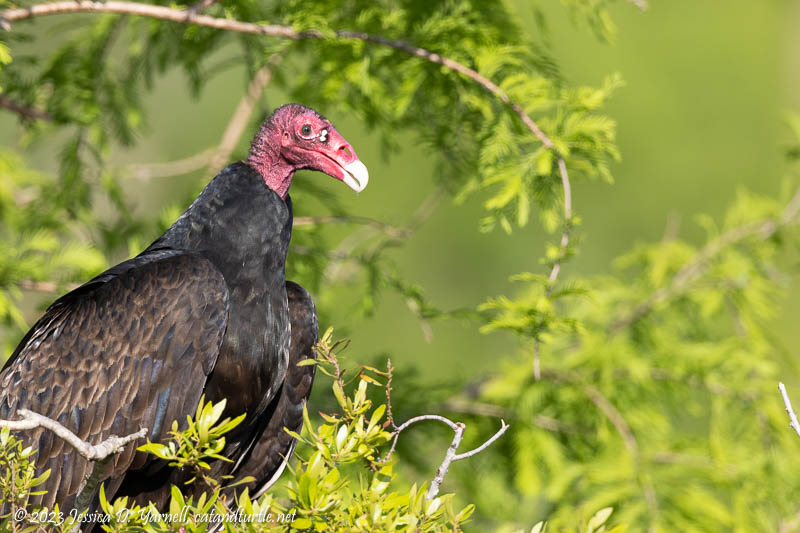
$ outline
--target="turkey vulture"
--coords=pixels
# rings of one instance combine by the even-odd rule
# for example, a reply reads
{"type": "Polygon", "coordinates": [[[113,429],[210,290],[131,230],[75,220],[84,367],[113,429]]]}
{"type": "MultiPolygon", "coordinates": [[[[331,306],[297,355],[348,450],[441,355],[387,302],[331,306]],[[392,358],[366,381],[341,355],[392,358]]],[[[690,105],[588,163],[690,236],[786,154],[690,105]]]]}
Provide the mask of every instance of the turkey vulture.
{"type": "MultiPolygon", "coordinates": [[[[314,367],[295,364],[310,355],[317,336],[316,311],[309,295],[301,286],[285,280],[285,262],[292,229],[292,206],[288,191],[296,169],[323,171],[359,192],[367,185],[368,173],[353,149],[324,117],[304,106],[292,103],[277,109],[258,129],[245,162],[235,162],[220,172],[167,231],[139,255],[113,267],[54,302],[23,339],[0,372],[0,419],[16,419],[15,410],[22,407],[56,420],[93,445],[113,435],[127,435],[145,427],[152,442],[164,440],[173,420],[185,423],[186,415],[193,415],[202,393],[212,402],[228,399],[224,417],[247,413],[244,421],[226,436],[225,456],[233,462],[216,461],[211,474],[255,477],[250,494],[264,491],[280,474],[296,443],[282,428],[300,429],[303,406],[310,392],[314,367]]],[[[151,500],[162,508],[169,497],[169,484],[184,482],[186,474],[140,451],[133,442],[109,461],[103,477],[107,497],[127,495],[141,503],[151,500]]],[[[32,498],[32,503],[71,509],[90,465],[53,433],[39,429],[25,434],[23,439],[38,449],[37,468],[52,470],[43,488],[48,494],[32,498]]]]}

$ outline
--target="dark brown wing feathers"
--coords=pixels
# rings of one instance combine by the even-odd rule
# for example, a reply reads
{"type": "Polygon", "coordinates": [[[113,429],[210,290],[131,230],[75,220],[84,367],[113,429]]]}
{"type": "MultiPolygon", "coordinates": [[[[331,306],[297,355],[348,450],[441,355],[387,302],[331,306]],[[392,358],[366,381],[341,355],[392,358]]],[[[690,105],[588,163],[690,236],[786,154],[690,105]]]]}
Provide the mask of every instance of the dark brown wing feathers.
{"type": "MultiPolygon", "coordinates": [[[[95,444],[112,435],[127,435],[147,426],[151,440],[160,440],[173,419],[183,420],[198,402],[203,386],[185,387],[185,383],[202,384],[213,365],[225,331],[228,309],[228,293],[222,276],[209,261],[195,254],[175,252],[144,259],[140,257],[115,267],[105,278],[94,281],[58,300],[38,323],[13,355],[13,360],[0,377],[0,419],[14,418],[14,410],[23,407],[58,421],[83,439],[95,444]]],[[[39,449],[38,464],[52,472],[44,487],[48,492],[41,503],[51,506],[56,500],[69,507],[87,471],[87,462],[48,431],[37,430],[24,434],[28,441],[39,449]]],[[[143,465],[147,456],[135,452],[135,445],[129,445],[122,453],[114,457],[109,468],[111,477],[120,476],[127,468],[143,465]]]]}

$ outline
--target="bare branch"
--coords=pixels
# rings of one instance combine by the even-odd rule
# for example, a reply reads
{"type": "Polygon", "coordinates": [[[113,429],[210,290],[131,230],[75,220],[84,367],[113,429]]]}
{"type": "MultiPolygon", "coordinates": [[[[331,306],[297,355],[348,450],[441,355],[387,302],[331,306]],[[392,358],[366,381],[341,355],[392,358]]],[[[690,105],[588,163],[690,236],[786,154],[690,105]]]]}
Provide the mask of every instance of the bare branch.
{"type": "Polygon", "coordinates": [[[445,417],[438,415],[428,414],[430,415],[422,415],[411,418],[396,428],[395,433],[396,437],[395,442],[400,433],[412,425],[419,422],[426,421],[439,421],[449,426],[453,431],[457,430],[460,423],[456,423],[445,417]]]}
{"type": "Polygon", "coordinates": [[[131,442],[147,435],[147,428],[142,428],[137,432],[124,437],[112,436],[97,445],[93,445],[82,440],[71,431],[56,421],[26,409],[17,409],[16,413],[21,416],[21,420],[12,421],[8,420],[0,420],[0,427],[7,427],[14,431],[28,430],[42,427],[52,432],[71,446],[83,457],[90,461],[102,460],[121,451],[124,446],[131,442]]]}
{"type": "Polygon", "coordinates": [[[200,152],[179,160],[159,163],[139,164],[130,165],[125,169],[131,176],[137,179],[145,180],[183,175],[209,166],[209,162],[216,152],[216,148],[208,148],[200,152]]]}
{"type": "Polygon", "coordinates": [[[451,464],[456,458],[456,451],[461,442],[465,428],[465,424],[458,422],[454,431],[454,436],[452,441],[446,452],[445,457],[438,468],[426,494],[426,500],[432,500],[438,494],[440,486],[443,481],[444,477],[447,473],[451,464]]]}
{"type": "Polygon", "coordinates": [[[462,460],[473,456],[485,450],[507,431],[510,426],[501,419],[501,427],[495,434],[482,444],[472,450],[453,456],[452,461],[462,460]]]}
{"type": "Polygon", "coordinates": [[[382,461],[387,461],[394,452],[400,433],[415,423],[431,420],[441,422],[449,426],[454,432],[454,437],[441,464],[438,468],[426,494],[426,499],[431,500],[436,496],[452,462],[471,457],[485,450],[506,432],[510,426],[501,419],[501,427],[495,434],[482,444],[471,451],[460,454],[455,454],[461,442],[466,425],[460,422],[455,422],[445,417],[438,415],[421,415],[410,419],[394,429],[394,440],[389,451],[382,461]]]}
{"type": "Polygon", "coordinates": [[[790,426],[800,437],[800,423],[794,411],[789,397],[785,387],[783,383],[779,382],[778,386],[782,396],[785,407],[790,419],[790,426]]]}
{"type": "MultiPolygon", "coordinates": [[[[111,436],[96,445],[84,441],[74,433],[58,422],[37,413],[24,409],[17,409],[16,413],[22,418],[16,421],[0,420],[0,427],[7,427],[12,431],[21,431],[42,428],[50,431],[63,440],[73,448],[83,457],[90,462],[92,467],[82,481],[74,502],[74,509],[81,511],[88,508],[95,497],[96,489],[101,481],[108,462],[114,454],[121,452],[126,445],[146,436],[148,429],[144,427],[135,433],[123,437],[111,436]]],[[[80,528],[76,526],[72,531],[77,532],[80,528]]]]}
{"type": "MultiPolygon", "coordinates": [[[[29,107],[14,101],[4,96],[0,95],[0,107],[4,108],[15,113],[28,120],[38,120],[53,121],[53,116],[46,111],[41,110],[29,107]]],[[[2,22],[2,16],[0,16],[0,22],[2,22]]]]}
{"type": "MultiPolygon", "coordinates": [[[[100,12],[136,15],[183,23],[189,23],[233,32],[272,36],[296,40],[307,39],[326,39],[325,35],[317,30],[297,31],[290,26],[259,24],[202,15],[191,9],[176,9],[163,6],[113,0],[103,1],[90,1],[66,0],[1,11],[0,16],[7,25],[16,21],[43,16],[81,12],[100,12]]],[[[338,30],[336,36],[346,39],[355,39],[390,47],[438,64],[460,73],[471,79],[496,96],[513,110],[530,130],[547,148],[555,150],[553,143],[519,105],[512,101],[501,88],[475,70],[449,58],[402,41],[385,38],[383,36],[344,30],[338,30]]]]}
{"type": "MultiPolygon", "coordinates": [[[[573,217],[572,206],[571,187],[565,162],[563,158],[559,156],[558,165],[562,182],[562,186],[564,198],[564,218],[565,228],[562,234],[560,245],[560,254],[564,253],[569,243],[569,237],[570,225],[573,217]]],[[[553,285],[557,279],[561,268],[561,259],[552,266],[548,281],[550,285],[547,290],[548,297],[552,291],[553,285]]]]}
{"type": "Polygon", "coordinates": [[[228,162],[235,147],[241,137],[256,106],[271,78],[273,67],[281,64],[282,58],[280,54],[273,54],[261,68],[254,75],[248,87],[247,92],[240,101],[224,133],[215,153],[210,159],[209,166],[213,169],[221,168],[228,162]]]}
{"type": "Polygon", "coordinates": [[[481,445],[471,451],[461,454],[455,453],[462,440],[464,431],[466,426],[462,423],[457,423],[453,440],[447,451],[444,459],[439,467],[426,495],[426,499],[431,500],[436,496],[452,462],[471,457],[481,452],[487,448],[505,433],[510,426],[501,419],[501,428],[491,437],[481,445]]]}

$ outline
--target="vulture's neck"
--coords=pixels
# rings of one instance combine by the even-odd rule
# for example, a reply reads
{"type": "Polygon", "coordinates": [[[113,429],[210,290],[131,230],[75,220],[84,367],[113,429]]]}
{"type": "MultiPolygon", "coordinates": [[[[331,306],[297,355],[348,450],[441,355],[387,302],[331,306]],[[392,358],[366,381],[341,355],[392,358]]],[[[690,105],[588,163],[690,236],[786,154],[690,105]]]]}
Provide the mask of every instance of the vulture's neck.
{"type": "Polygon", "coordinates": [[[247,270],[241,262],[244,258],[249,268],[253,261],[280,259],[271,269],[283,273],[283,265],[291,236],[292,217],[291,202],[288,195],[283,199],[266,185],[261,174],[246,164],[239,162],[228,166],[213,179],[185,212],[150,249],[167,247],[175,249],[200,252],[207,256],[220,268],[227,279],[244,275],[247,270]]]}
{"type": "Polygon", "coordinates": [[[276,144],[280,146],[280,132],[268,126],[259,131],[252,143],[246,163],[260,174],[267,186],[278,194],[285,201],[296,168],[283,158],[276,144]],[[277,144],[274,139],[278,139],[277,144]]]}

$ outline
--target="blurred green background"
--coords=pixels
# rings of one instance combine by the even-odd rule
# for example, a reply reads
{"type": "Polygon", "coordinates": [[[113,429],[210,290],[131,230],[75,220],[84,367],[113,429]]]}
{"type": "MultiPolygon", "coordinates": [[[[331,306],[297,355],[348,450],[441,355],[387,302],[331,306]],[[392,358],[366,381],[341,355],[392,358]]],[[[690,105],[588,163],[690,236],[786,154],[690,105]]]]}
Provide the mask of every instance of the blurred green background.
{"type": "MultiPolygon", "coordinates": [[[[697,214],[706,213],[719,218],[740,187],[776,195],[784,173],[783,140],[788,137],[782,116],[787,109],[800,109],[800,32],[800,3],[787,0],[713,2],[692,0],[655,1],[645,13],[623,3],[612,9],[619,30],[614,44],[599,43],[586,28],[576,28],[565,12],[552,1],[539,6],[547,13],[548,29],[535,25],[533,4],[519,0],[512,5],[533,40],[548,42],[568,81],[598,85],[606,75],[619,71],[627,85],[615,94],[608,113],[617,120],[623,161],[613,167],[616,184],[574,182],[574,207],[582,219],[580,255],[566,267],[564,280],[574,273],[601,274],[608,271],[612,260],[638,241],[660,240],[668,224],[682,236],[698,242],[704,231],[694,222],[697,214]]],[[[475,222],[482,212],[480,194],[458,207],[448,196],[404,248],[392,252],[406,279],[423,286],[430,301],[442,309],[473,307],[493,295],[513,292],[508,276],[520,271],[543,271],[539,263],[546,236],[534,224],[509,236],[500,231],[476,236],[475,222]]],[[[496,358],[519,349],[515,339],[507,334],[481,335],[474,326],[456,321],[433,322],[433,339],[427,343],[419,323],[399,296],[386,292],[372,317],[363,317],[356,309],[357,296],[345,287],[329,295],[336,303],[332,323],[353,340],[353,350],[362,356],[390,353],[398,363],[414,363],[428,379],[451,378],[470,381],[491,367],[496,358]]],[[[246,85],[245,72],[236,65],[218,74],[194,100],[181,73],[174,71],[156,82],[154,93],[147,95],[148,129],[133,149],[115,148],[114,161],[120,165],[176,160],[216,145],[246,85]]],[[[404,150],[384,161],[378,141],[357,118],[321,109],[353,145],[372,173],[369,188],[356,198],[349,189],[319,174],[302,173],[297,180],[315,180],[352,213],[402,225],[435,187],[433,156],[409,137],[402,142],[404,150]]],[[[192,177],[127,182],[126,190],[140,208],[157,214],[164,198],[192,177]]],[[[58,140],[50,138],[24,147],[32,167],[55,172],[58,140]]],[[[796,290],[789,295],[779,332],[788,351],[800,342],[800,332],[794,325],[800,312],[796,290]]],[[[22,146],[21,131],[12,115],[0,112],[0,144],[22,146]]],[[[63,19],[36,21],[58,38],[65,28],[63,19]]],[[[267,87],[266,108],[277,107],[287,99],[275,89],[267,87]]],[[[358,227],[335,228],[344,237],[358,227]]],[[[28,320],[31,324],[40,310],[29,308],[28,320]]],[[[245,138],[235,154],[239,158],[246,152],[245,138]]],[[[223,48],[216,59],[224,62],[229,55],[223,48]]],[[[326,206],[313,206],[322,215],[326,206]]]]}

